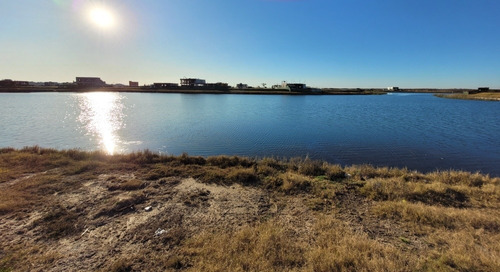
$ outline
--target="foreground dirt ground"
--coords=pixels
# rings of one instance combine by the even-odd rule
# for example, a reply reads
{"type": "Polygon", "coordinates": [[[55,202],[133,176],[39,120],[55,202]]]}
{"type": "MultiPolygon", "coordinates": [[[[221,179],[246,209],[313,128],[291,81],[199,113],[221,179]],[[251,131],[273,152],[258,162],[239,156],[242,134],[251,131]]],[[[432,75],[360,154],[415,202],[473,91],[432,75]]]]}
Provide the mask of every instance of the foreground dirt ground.
{"type": "Polygon", "coordinates": [[[500,271],[500,179],[479,174],[451,171],[424,174],[403,169],[377,168],[366,166],[343,167],[306,159],[279,160],[270,158],[258,160],[234,157],[198,158],[185,155],[177,157],[160,156],[147,152],[113,156],[72,150],[58,151],[34,147],[21,150],[0,149],[0,271],[334,271],[500,271]]]}

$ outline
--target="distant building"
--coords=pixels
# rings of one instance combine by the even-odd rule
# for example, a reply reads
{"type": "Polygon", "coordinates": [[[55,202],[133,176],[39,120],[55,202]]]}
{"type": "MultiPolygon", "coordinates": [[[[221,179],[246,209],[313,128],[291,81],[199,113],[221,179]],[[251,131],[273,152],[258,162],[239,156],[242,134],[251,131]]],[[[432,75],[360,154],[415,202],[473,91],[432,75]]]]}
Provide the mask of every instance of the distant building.
{"type": "Polygon", "coordinates": [[[43,82],[43,86],[58,86],[61,84],[57,82],[48,81],[50,82],[43,82]]]}
{"type": "Polygon", "coordinates": [[[287,87],[291,90],[289,91],[299,91],[307,89],[306,84],[300,83],[287,83],[287,87]]]}
{"type": "Polygon", "coordinates": [[[478,90],[478,92],[487,92],[491,89],[488,87],[479,87],[478,90]]]}
{"type": "Polygon", "coordinates": [[[176,83],[153,83],[153,88],[159,89],[164,88],[177,88],[180,86],[176,83]]]}
{"type": "Polygon", "coordinates": [[[76,77],[76,83],[78,87],[103,87],[107,84],[98,77],[76,77]]]}
{"type": "Polygon", "coordinates": [[[236,85],[236,88],[241,89],[245,89],[249,88],[248,84],[247,84],[240,83],[236,85]]]}
{"type": "Polygon", "coordinates": [[[0,87],[25,87],[30,86],[30,83],[27,81],[14,81],[10,79],[5,79],[0,81],[0,87]]]}
{"type": "Polygon", "coordinates": [[[279,89],[291,91],[302,91],[310,89],[303,83],[287,83],[286,81],[282,81],[281,85],[274,85],[273,84],[272,89],[279,89]]]}
{"type": "Polygon", "coordinates": [[[206,85],[206,81],[202,79],[192,78],[184,78],[180,79],[181,84],[179,85],[186,87],[202,87],[206,85]]]}
{"type": "Polygon", "coordinates": [[[387,90],[390,91],[399,91],[400,90],[399,87],[388,87],[387,90]]]}
{"type": "Polygon", "coordinates": [[[139,87],[139,83],[135,81],[129,81],[129,87],[139,87]]]}
{"type": "Polygon", "coordinates": [[[13,87],[15,86],[15,82],[13,80],[9,79],[5,79],[0,81],[0,87],[13,87]]]}
{"type": "Polygon", "coordinates": [[[218,83],[206,83],[203,87],[207,89],[215,89],[220,90],[229,89],[229,87],[228,83],[216,82],[218,83]]]}

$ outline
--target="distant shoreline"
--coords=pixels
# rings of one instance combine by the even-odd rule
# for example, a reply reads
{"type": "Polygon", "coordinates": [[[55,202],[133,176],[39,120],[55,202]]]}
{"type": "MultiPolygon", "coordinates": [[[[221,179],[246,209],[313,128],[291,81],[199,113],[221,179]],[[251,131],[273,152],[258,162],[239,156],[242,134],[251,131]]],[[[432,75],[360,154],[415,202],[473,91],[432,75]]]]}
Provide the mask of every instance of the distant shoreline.
{"type": "MultiPolygon", "coordinates": [[[[71,92],[75,93],[84,92],[114,92],[137,93],[172,93],[195,94],[245,94],[268,95],[377,95],[390,93],[386,89],[378,88],[336,88],[310,89],[306,91],[290,91],[277,89],[265,88],[239,89],[228,89],[224,90],[212,89],[161,89],[141,87],[111,87],[89,88],[69,88],[47,87],[20,87],[16,88],[0,88],[0,93],[18,93],[57,92],[71,92]]],[[[465,91],[473,91],[468,89],[439,89],[424,88],[420,89],[406,89],[400,90],[397,92],[412,93],[462,93],[465,91]]]]}
{"type": "Polygon", "coordinates": [[[453,99],[472,100],[493,101],[500,101],[500,92],[482,92],[484,93],[466,94],[462,93],[458,94],[440,94],[436,95],[437,97],[444,98],[453,99]]]}
{"type": "Polygon", "coordinates": [[[171,93],[194,94],[244,94],[267,95],[361,95],[386,94],[387,92],[382,89],[332,89],[312,91],[291,91],[278,89],[264,88],[240,89],[189,89],[185,88],[169,89],[138,87],[110,87],[88,88],[78,88],[36,87],[23,87],[19,88],[0,88],[0,93],[28,93],[47,92],[51,93],[60,92],[71,92],[75,93],[86,92],[112,92],[135,93],[171,93]]]}

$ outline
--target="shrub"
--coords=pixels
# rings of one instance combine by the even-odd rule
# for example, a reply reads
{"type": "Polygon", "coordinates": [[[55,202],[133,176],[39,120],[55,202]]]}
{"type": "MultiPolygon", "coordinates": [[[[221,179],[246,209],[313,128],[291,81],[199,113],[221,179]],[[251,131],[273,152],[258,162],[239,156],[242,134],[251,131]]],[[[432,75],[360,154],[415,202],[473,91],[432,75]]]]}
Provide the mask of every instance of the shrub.
{"type": "Polygon", "coordinates": [[[5,148],[0,148],[0,154],[4,154],[11,153],[16,151],[16,149],[9,147],[5,148]]]}
{"type": "Polygon", "coordinates": [[[258,161],[258,166],[264,168],[271,168],[277,171],[283,171],[287,169],[286,165],[284,165],[284,163],[274,158],[271,158],[267,157],[258,161]]]}
{"type": "Polygon", "coordinates": [[[199,178],[202,182],[220,184],[225,184],[226,182],[226,172],[222,169],[212,168],[208,168],[202,173],[195,176],[195,178],[199,178]]]}
{"type": "Polygon", "coordinates": [[[346,178],[346,174],[342,167],[339,165],[331,165],[325,164],[327,165],[324,165],[325,170],[325,174],[328,179],[334,181],[342,180],[342,179],[346,178]]]}
{"type": "Polygon", "coordinates": [[[459,171],[437,171],[427,175],[435,182],[439,182],[447,184],[454,185],[462,184],[475,187],[480,187],[485,184],[492,180],[489,176],[482,175],[479,173],[475,173],[473,174],[469,172],[459,171]]]}
{"type": "Polygon", "coordinates": [[[178,157],[178,159],[182,164],[186,165],[190,164],[201,165],[205,165],[206,161],[206,159],[202,157],[198,156],[199,157],[190,156],[189,157],[187,153],[183,153],[182,155],[178,157]]]}
{"type": "Polygon", "coordinates": [[[372,179],[366,182],[362,188],[361,187],[361,192],[371,199],[382,201],[385,200],[398,200],[403,198],[408,195],[409,185],[400,179],[379,179],[372,179]]]}
{"type": "Polygon", "coordinates": [[[279,171],[274,168],[265,164],[258,164],[256,168],[257,168],[257,174],[263,177],[273,176],[274,175],[279,171]]]}
{"type": "Polygon", "coordinates": [[[311,187],[311,179],[305,176],[290,172],[286,172],[286,173],[279,175],[282,181],[281,189],[286,192],[288,193],[297,192],[308,192],[311,187]]]}
{"type": "Polygon", "coordinates": [[[100,163],[96,161],[81,161],[76,163],[70,167],[66,169],[66,173],[70,175],[75,175],[82,174],[82,173],[97,169],[101,166],[101,163],[100,163]]]}
{"type": "Polygon", "coordinates": [[[255,184],[259,179],[256,174],[253,168],[232,168],[227,175],[227,180],[231,182],[238,183],[245,185],[255,184]]]}
{"type": "Polygon", "coordinates": [[[247,167],[252,166],[255,162],[247,158],[243,157],[234,156],[230,157],[226,156],[212,156],[214,157],[209,157],[206,159],[206,163],[212,166],[216,166],[221,168],[225,168],[238,166],[247,167]]]}
{"type": "Polygon", "coordinates": [[[298,170],[297,170],[299,174],[310,176],[318,176],[323,175],[326,173],[325,172],[322,166],[323,166],[323,162],[321,161],[311,160],[307,158],[305,160],[300,163],[299,162],[298,170]]]}
{"type": "Polygon", "coordinates": [[[171,175],[167,169],[165,168],[167,167],[156,167],[145,174],[145,179],[148,180],[158,180],[158,179],[171,176],[171,175]]]}
{"type": "Polygon", "coordinates": [[[89,158],[89,153],[87,152],[82,151],[78,149],[71,149],[69,150],[64,151],[64,152],[65,155],[74,160],[81,161],[79,160],[84,160],[89,158]]]}

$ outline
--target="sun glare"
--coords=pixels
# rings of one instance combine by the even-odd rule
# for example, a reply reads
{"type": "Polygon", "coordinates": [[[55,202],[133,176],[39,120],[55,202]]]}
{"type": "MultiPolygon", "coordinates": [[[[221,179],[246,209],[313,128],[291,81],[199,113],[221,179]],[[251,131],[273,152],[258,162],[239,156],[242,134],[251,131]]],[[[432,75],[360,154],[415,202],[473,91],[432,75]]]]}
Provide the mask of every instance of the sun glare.
{"type": "Polygon", "coordinates": [[[95,7],[90,10],[90,18],[93,23],[97,26],[104,29],[108,29],[114,27],[115,23],[115,17],[111,11],[103,7],[95,7]]]}
{"type": "Polygon", "coordinates": [[[78,95],[80,102],[80,108],[81,112],[78,118],[87,134],[98,141],[102,149],[112,156],[117,150],[117,146],[120,141],[117,132],[123,127],[123,118],[121,96],[115,93],[94,92],[78,95]]]}

